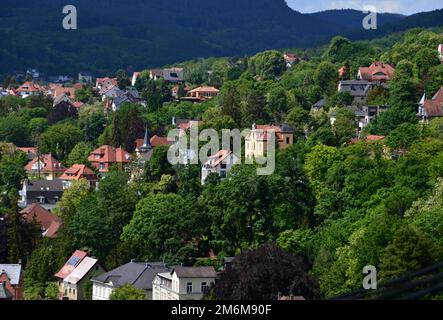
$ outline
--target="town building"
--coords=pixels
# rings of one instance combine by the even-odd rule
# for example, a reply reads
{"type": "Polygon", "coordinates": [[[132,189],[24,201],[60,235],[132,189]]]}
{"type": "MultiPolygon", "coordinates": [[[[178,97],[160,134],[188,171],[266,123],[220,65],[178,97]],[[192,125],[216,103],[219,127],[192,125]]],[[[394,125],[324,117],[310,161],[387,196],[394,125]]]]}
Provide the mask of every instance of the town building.
{"type": "Polygon", "coordinates": [[[276,146],[280,149],[284,149],[288,147],[294,143],[294,137],[293,130],[289,126],[285,125],[252,125],[252,130],[249,135],[245,137],[245,158],[256,158],[265,156],[267,149],[269,139],[271,134],[275,135],[276,146]]]}
{"type": "Polygon", "coordinates": [[[0,264],[0,300],[22,300],[23,298],[24,283],[23,274],[23,269],[20,262],[17,264],[0,264]]]}
{"type": "Polygon", "coordinates": [[[438,52],[439,56],[441,62],[443,63],[443,44],[439,44],[438,48],[438,52]]]}
{"type": "Polygon", "coordinates": [[[355,104],[360,105],[364,105],[367,101],[368,95],[371,90],[375,84],[366,80],[344,80],[339,82],[338,88],[338,92],[348,92],[353,98],[355,104]]]}
{"type": "Polygon", "coordinates": [[[74,253],[60,270],[55,275],[58,281],[59,291],[59,298],[62,300],[85,300],[85,285],[93,278],[105,272],[98,262],[98,260],[92,257],[89,257],[87,253],[83,251],[77,250],[74,253]]]}
{"type": "Polygon", "coordinates": [[[24,83],[16,90],[17,94],[23,98],[30,96],[43,94],[45,90],[45,88],[33,82],[29,81],[28,81],[24,83]]]}
{"type": "Polygon", "coordinates": [[[106,91],[113,86],[117,86],[117,80],[116,78],[112,78],[107,77],[103,78],[97,78],[96,81],[95,88],[101,91],[103,90],[106,91]]]}
{"type": "Polygon", "coordinates": [[[422,122],[427,122],[437,117],[443,117],[443,87],[441,87],[437,93],[430,99],[426,99],[426,92],[419,103],[419,108],[418,115],[422,122]]]}
{"type": "Polygon", "coordinates": [[[25,153],[27,156],[28,161],[32,161],[33,159],[37,157],[38,153],[38,149],[35,147],[18,147],[17,149],[25,153]]]}
{"type": "Polygon", "coordinates": [[[39,179],[53,180],[56,179],[62,175],[66,169],[61,163],[50,154],[45,154],[36,157],[27,164],[24,168],[28,177],[35,177],[39,179]]]}
{"type": "Polygon", "coordinates": [[[288,69],[293,67],[296,63],[301,61],[302,60],[300,57],[293,53],[287,52],[285,52],[283,56],[284,60],[285,60],[286,66],[288,69]]]}
{"type": "Polygon", "coordinates": [[[123,166],[130,162],[131,156],[128,152],[121,148],[117,148],[107,145],[103,145],[92,152],[88,158],[88,160],[94,168],[98,170],[100,174],[104,174],[108,172],[111,166],[116,165],[121,169],[123,169],[123,166]]]}
{"type": "Polygon", "coordinates": [[[92,279],[93,287],[93,300],[110,300],[110,296],[113,290],[121,287],[127,284],[133,285],[135,287],[144,291],[146,295],[146,300],[152,300],[152,296],[153,280],[158,273],[165,273],[171,271],[164,262],[136,262],[133,260],[126,264],[92,279]]]}
{"type": "Polygon", "coordinates": [[[232,151],[226,150],[221,150],[215,154],[210,156],[206,162],[202,165],[201,174],[201,183],[204,184],[209,175],[213,173],[217,174],[221,179],[225,179],[230,171],[233,165],[237,163],[239,159],[232,151]]]}
{"type": "Polygon", "coordinates": [[[35,203],[28,206],[20,212],[23,218],[29,223],[34,223],[40,226],[42,235],[44,237],[52,238],[56,238],[58,231],[62,224],[62,219],[58,216],[54,214],[47,210],[37,203],[35,203]]]}
{"type": "Polygon", "coordinates": [[[205,291],[215,280],[217,273],[213,267],[174,267],[171,272],[158,273],[154,279],[153,284],[153,300],[200,300],[203,296],[205,291]]]}
{"type": "Polygon", "coordinates": [[[203,86],[196,88],[188,92],[188,97],[185,98],[189,98],[201,101],[205,100],[210,99],[219,95],[219,91],[217,88],[208,86],[203,86]]]}
{"type": "Polygon", "coordinates": [[[93,74],[89,72],[80,72],[78,75],[78,80],[80,83],[84,83],[91,84],[93,83],[93,74]]]}
{"type": "Polygon", "coordinates": [[[66,170],[60,178],[63,184],[63,188],[66,189],[71,186],[73,181],[77,181],[81,179],[87,180],[92,188],[96,188],[98,184],[98,177],[94,171],[83,164],[73,164],[70,168],[66,170]]]}
{"type": "Polygon", "coordinates": [[[37,203],[45,209],[51,211],[55,208],[58,202],[61,198],[64,192],[63,185],[62,181],[58,179],[50,180],[38,180],[30,181],[29,179],[25,179],[23,183],[22,191],[19,191],[20,198],[19,203],[19,207],[24,208],[32,204],[37,203]]]}
{"type": "Polygon", "coordinates": [[[381,83],[390,81],[393,77],[396,69],[389,64],[378,61],[376,61],[368,67],[360,67],[358,72],[357,79],[362,80],[366,80],[372,82],[377,82],[381,83]]]}

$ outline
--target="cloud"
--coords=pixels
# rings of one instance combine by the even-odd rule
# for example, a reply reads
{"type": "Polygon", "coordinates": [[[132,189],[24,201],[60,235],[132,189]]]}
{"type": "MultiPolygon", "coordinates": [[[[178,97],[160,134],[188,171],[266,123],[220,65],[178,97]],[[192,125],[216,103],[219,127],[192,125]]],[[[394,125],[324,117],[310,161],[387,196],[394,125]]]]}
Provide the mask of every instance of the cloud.
{"type": "Polygon", "coordinates": [[[330,9],[334,9],[351,8],[361,10],[367,5],[372,5],[377,8],[378,12],[387,12],[407,14],[411,14],[424,11],[429,11],[443,8],[443,5],[440,0],[364,0],[312,0],[308,1],[300,0],[287,0],[288,5],[294,9],[303,12],[313,12],[330,9]]]}

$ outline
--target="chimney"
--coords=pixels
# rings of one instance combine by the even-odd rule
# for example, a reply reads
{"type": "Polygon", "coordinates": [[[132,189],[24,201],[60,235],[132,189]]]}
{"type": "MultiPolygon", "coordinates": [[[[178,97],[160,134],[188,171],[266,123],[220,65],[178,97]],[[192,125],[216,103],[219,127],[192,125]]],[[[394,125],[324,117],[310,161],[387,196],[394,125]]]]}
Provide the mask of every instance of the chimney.
{"type": "Polygon", "coordinates": [[[134,259],[131,259],[130,263],[134,263],[134,259]]]}
{"type": "Polygon", "coordinates": [[[176,123],[176,119],[173,115],[172,120],[172,125],[174,125],[175,127],[176,123]]]}
{"type": "Polygon", "coordinates": [[[19,259],[18,262],[19,265],[23,264],[22,263],[22,259],[19,259]]]}

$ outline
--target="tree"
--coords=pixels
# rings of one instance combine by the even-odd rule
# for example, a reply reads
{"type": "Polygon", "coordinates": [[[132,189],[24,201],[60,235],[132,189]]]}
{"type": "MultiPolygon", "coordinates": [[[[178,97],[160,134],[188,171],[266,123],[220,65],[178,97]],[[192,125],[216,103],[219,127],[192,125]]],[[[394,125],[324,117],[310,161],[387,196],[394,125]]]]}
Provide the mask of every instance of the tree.
{"type": "Polygon", "coordinates": [[[116,72],[116,74],[117,84],[120,89],[124,90],[128,86],[131,84],[129,78],[127,74],[124,70],[120,69],[116,72]]]}
{"type": "Polygon", "coordinates": [[[140,138],[144,136],[145,129],[145,125],[140,107],[141,106],[125,103],[113,114],[112,129],[112,145],[116,147],[124,147],[126,151],[131,152],[135,151],[135,141],[140,138]]]}
{"type": "Polygon", "coordinates": [[[240,104],[241,102],[240,96],[238,92],[234,86],[229,86],[226,93],[223,94],[222,101],[222,109],[224,114],[230,116],[235,122],[238,126],[241,122],[240,104]]]}
{"type": "Polygon", "coordinates": [[[66,158],[74,147],[78,143],[83,140],[83,132],[77,127],[71,124],[67,123],[68,124],[57,124],[50,127],[40,136],[40,151],[43,153],[51,153],[56,156],[57,159],[62,160],[66,158]]]}
{"type": "Polygon", "coordinates": [[[351,138],[356,136],[356,117],[354,111],[347,108],[339,108],[336,112],[336,120],[333,125],[334,133],[336,137],[340,144],[343,144],[349,142],[351,138]]]}
{"type": "Polygon", "coordinates": [[[408,123],[404,123],[392,131],[390,133],[387,138],[386,144],[393,150],[404,150],[409,148],[414,143],[419,140],[420,136],[419,126],[414,124],[408,123]]]}
{"type": "Polygon", "coordinates": [[[346,52],[345,50],[349,48],[351,44],[350,40],[344,37],[339,36],[335,36],[331,41],[328,49],[327,54],[330,59],[335,62],[338,61],[343,61],[343,57],[346,52]]]}
{"type": "Polygon", "coordinates": [[[318,285],[315,279],[308,274],[308,268],[302,258],[292,255],[274,244],[268,243],[257,248],[244,251],[234,259],[233,263],[217,277],[215,284],[212,289],[216,296],[217,300],[276,300],[281,296],[302,296],[307,299],[312,299],[316,297],[318,293],[318,285]]]}
{"type": "Polygon", "coordinates": [[[71,151],[68,156],[66,162],[67,166],[69,167],[75,164],[83,164],[88,166],[90,165],[88,160],[87,159],[92,151],[93,151],[93,148],[89,143],[85,142],[79,142],[71,151]]]}
{"type": "Polygon", "coordinates": [[[279,123],[283,120],[284,116],[288,110],[288,99],[286,91],[283,87],[279,86],[271,89],[266,96],[266,112],[269,116],[271,121],[276,122],[274,123],[279,123]]]}
{"type": "Polygon", "coordinates": [[[12,114],[8,116],[0,119],[0,141],[9,142],[14,144],[20,147],[25,147],[30,145],[31,140],[30,131],[27,125],[26,126],[27,121],[25,118],[12,114]]]}
{"type": "Polygon", "coordinates": [[[256,55],[249,60],[249,65],[251,73],[259,78],[263,80],[267,80],[274,79],[282,74],[285,69],[286,69],[286,65],[283,56],[280,52],[271,50],[260,53],[256,55]]]}
{"type": "Polygon", "coordinates": [[[265,110],[266,102],[265,97],[261,91],[257,90],[251,90],[248,94],[245,102],[241,106],[241,121],[243,127],[250,127],[254,123],[264,123],[268,122],[268,116],[265,110]]]}
{"type": "Polygon", "coordinates": [[[78,122],[79,126],[83,131],[85,136],[86,141],[95,142],[103,132],[106,125],[106,119],[103,111],[103,107],[99,105],[86,105],[80,109],[78,122]]]}
{"type": "Polygon", "coordinates": [[[416,229],[410,226],[404,226],[397,231],[391,244],[387,246],[381,262],[381,271],[380,275],[382,279],[387,279],[404,275],[409,272],[416,271],[433,263],[433,246],[432,242],[416,229]]]}
{"type": "Polygon", "coordinates": [[[144,291],[130,284],[126,284],[122,286],[113,290],[110,296],[110,300],[144,300],[146,299],[146,295],[144,291]]]}
{"type": "Polygon", "coordinates": [[[300,107],[295,107],[291,109],[290,109],[286,117],[285,121],[294,131],[294,136],[297,137],[304,137],[306,132],[309,128],[312,121],[312,119],[308,111],[300,107]]]}
{"type": "Polygon", "coordinates": [[[318,66],[314,74],[314,78],[315,82],[320,88],[324,93],[324,94],[329,96],[337,90],[338,79],[338,75],[337,68],[331,63],[326,61],[322,61],[318,66]]]}
{"type": "Polygon", "coordinates": [[[76,119],[78,116],[78,112],[77,108],[73,106],[70,102],[64,101],[62,101],[50,109],[48,117],[49,124],[54,124],[61,121],[68,119],[76,119]]]}
{"type": "Polygon", "coordinates": [[[175,172],[171,164],[169,163],[167,154],[168,154],[169,147],[165,146],[161,146],[156,148],[155,148],[152,154],[150,161],[146,162],[145,167],[144,173],[144,177],[147,182],[151,182],[160,180],[161,176],[169,174],[174,176],[175,172]]]}

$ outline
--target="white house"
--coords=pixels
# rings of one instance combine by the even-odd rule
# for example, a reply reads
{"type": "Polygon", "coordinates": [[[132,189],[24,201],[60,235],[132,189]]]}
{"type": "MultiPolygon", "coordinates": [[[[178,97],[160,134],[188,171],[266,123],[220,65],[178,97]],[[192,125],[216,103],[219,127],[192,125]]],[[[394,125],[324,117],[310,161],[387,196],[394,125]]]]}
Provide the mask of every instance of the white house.
{"type": "Polygon", "coordinates": [[[210,173],[217,173],[221,179],[226,178],[233,165],[238,161],[238,157],[231,151],[227,150],[221,150],[215,154],[210,156],[208,160],[202,167],[202,172],[201,183],[204,184],[207,178],[210,173]]]}
{"type": "Polygon", "coordinates": [[[443,62],[443,44],[439,44],[438,51],[440,60],[443,62]]]}
{"type": "Polygon", "coordinates": [[[152,300],[199,300],[203,297],[205,289],[210,286],[210,284],[214,282],[217,274],[213,267],[176,267],[170,272],[162,273],[158,273],[154,279],[153,284],[153,293],[152,300]]]}

